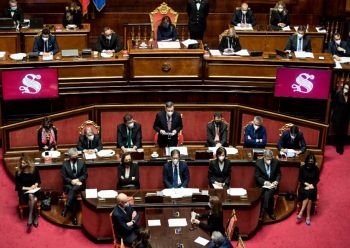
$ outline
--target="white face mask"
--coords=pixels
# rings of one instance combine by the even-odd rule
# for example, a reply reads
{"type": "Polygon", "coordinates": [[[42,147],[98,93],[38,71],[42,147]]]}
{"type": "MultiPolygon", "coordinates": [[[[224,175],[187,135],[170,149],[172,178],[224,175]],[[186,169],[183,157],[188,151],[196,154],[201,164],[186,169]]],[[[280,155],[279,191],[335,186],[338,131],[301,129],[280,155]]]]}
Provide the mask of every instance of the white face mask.
{"type": "Polygon", "coordinates": [[[254,129],[256,130],[260,127],[258,125],[253,124],[254,129]]]}
{"type": "Polygon", "coordinates": [[[44,42],[48,41],[48,37],[44,37],[42,38],[44,42]]]}
{"type": "Polygon", "coordinates": [[[226,156],[220,156],[218,157],[219,161],[222,161],[220,162],[224,161],[225,157],[226,156]]]}
{"type": "Polygon", "coordinates": [[[290,135],[292,139],[295,139],[296,135],[291,135],[293,134],[290,135]]]}
{"type": "Polygon", "coordinates": [[[134,126],[134,123],[130,123],[129,125],[128,123],[128,126],[131,130],[134,126]]]}
{"type": "Polygon", "coordinates": [[[175,165],[177,165],[179,163],[179,159],[172,159],[172,163],[175,165]]]}
{"type": "Polygon", "coordinates": [[[245,14],[247,13],[247,10],[242,10],[242,13],[245,14]]]}
{"type": "Polygon", "coordinates": [[[173,112],[167,112],[167,114],[170,118],[173,114],[173,112]]]}
{"type": "Polygon", "coordinates": [[[12,8],[11,6],[11,10],[17,10],[17,6],[13,6],[12,8]]]}
{"type": "Polygon", "coordinates": [[[350,91],[349,90],[344,88],[343,90],[344,94],[346,94],[350,91]]]}
{"type": "Polygon", "coordinates": [[[280,12],[283,12],[284,8],[278,8],[279,13],[280,12]]]}
{"type": "Polygon", "coordinates": [[[341,41],[342,40],[337,40],[334,42],[338,45],[340,45],[341,41]]]}
{"type": "Polygon", "coordinates": [[[265,158],[265,162],[268,166],[269,165],[271,164],[271,160],[270,159],[266,160],[265,158]]]}
{"type": "Polygon", "coordinates": [[[304,37],[303,36],[302,34],[298,34],[298,37],[299,39],[304,37]]]}
{"type": "Polygon", "coordinates": [[[94,135],[89,135],[91,136],[87,136],[88,140],[92,141],[94,139],[94,135]]]}
{"type": "Polygon", "coordinates": [[[111,40],[111,37],[113,36],[110,35],[105,37],[107,38],[105,39],[111,40]]]}

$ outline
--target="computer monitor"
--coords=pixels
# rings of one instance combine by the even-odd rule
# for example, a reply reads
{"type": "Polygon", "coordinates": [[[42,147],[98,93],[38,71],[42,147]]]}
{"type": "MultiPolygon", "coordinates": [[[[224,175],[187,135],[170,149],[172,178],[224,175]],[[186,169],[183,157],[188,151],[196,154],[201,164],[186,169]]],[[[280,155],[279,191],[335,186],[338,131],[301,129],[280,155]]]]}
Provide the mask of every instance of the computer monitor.
{"type": "Polygon", "coordinates": [[[14,22],[12,18],[0,18],[0,30],[16,29],[16,24],[15,26],[14,22]]]}

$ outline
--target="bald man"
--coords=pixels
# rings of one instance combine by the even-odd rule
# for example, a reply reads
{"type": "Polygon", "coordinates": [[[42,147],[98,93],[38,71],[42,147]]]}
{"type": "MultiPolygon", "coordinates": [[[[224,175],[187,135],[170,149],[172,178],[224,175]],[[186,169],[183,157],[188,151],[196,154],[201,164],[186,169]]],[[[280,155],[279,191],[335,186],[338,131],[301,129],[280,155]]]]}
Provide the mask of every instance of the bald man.
{"type": "Polygon", "coordinates": [[[130,245],[137,237],[137,233],[139,228],[137,224],[139,220],[139,216],[135,210],[129,205],[129,197],[123,193],[120,193],[117,197],[117,205],[113,211],[112,218],[113,222],[113,226],[116,234],[119,241],[123,238],[124,243],[130,245]]]}

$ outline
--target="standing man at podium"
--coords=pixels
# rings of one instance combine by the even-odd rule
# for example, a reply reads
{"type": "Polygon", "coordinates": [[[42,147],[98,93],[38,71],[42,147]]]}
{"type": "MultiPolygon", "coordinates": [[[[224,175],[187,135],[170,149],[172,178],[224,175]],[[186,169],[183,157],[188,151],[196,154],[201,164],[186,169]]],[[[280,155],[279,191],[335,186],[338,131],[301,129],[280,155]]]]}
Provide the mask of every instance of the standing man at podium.
{"type": "Polygon", "coordinates": [[[154,122],[153,129],[158,133],[158,137],[157,142],[160,147],[164,147],[177,146],[178,142],[178,134],[183,128],[182,119],[180,113],[174,111],[174,102],[168,101],[165,105],[165,110],[161,111],[157,114],[154,122]]]}
{"type": "Polygon", "coordinates": [[[199,40],[203,40],[204,33],[206,29],[206,19],[208,15],[209,11],[209,0],[188,0],[187,7],[187,11],[189,18],[188,29],[189,27],[190,37],[192,39],[199,40]]]}

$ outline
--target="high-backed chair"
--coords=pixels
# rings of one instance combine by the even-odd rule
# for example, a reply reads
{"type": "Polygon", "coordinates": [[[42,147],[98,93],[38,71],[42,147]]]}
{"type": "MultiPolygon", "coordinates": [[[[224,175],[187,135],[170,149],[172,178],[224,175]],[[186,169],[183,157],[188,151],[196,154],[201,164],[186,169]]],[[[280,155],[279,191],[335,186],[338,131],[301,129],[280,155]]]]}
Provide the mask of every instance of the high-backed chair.
{"type": "MultiPolygon", "coordinates": [[[[222,119],[221,119],[223,123],[227,125],[227,138],[230,137],[229,134],[229,129],[230,131],[229,124],[223,117],[222,119]]],[[[215,120],[213,119],[209,121],[208,124],[209,124],[215,120]]],[[[227,144],[229,143],[228,140],[226,140],[227,144]]]]}
{"type": "Polygon", "coordinates": [[[279,135],[280,137],[283,133],[283,132],[288,130],[293,126],[295,125],[292,123],[286,123],[285,125],[280,128],[279,129],[279,135]]]}
{"type": "Polygon", "coordinates": [[[100,132],[100,126],[97,125],[94,121],[88,120],[86,121],[80,125],[78,129],[79,129],[79,133],[80,135],[84,135],[85,131],[85,130],[87,127],[91,127],[93,129],[94,133],[95,134],[99,134],[100,132]]]}
{"type": "Polygon", "coordinates": [[[232,237],[234,233],[235,228],[237,224],[237,218],[236,214],[235,209],[233,209],[230,217],[227,222],[226,227],[226,235],[227,237],[231,242],[232,238],[232,237]]]}
{"type": "MultiPolygon", "coordinates": [[[[28,203],[23,203],[19,202],[18,206],[19,216],[22,220],[24,217],[24,211],[25,209],[29,209],[28,203]]],[[[41,204],[39,200],[36,203],[35,209],[37,210],[38,216],[40,216],[41,204]]]]}
{"type": "Polygon", "coordinates": [[[123,239],[121,239],[120,243],[116,237],[116,234],[114,228],[112,216],[113,214],[114,209],[109,215],[111,230],[112,228],[113,244],[114,248],[130,248],[129,246],[125,245],[124,244],[123,239]]]}
{"type": "Polygon", "coordinates": [[[164,2],[151,12],[149,13],[152,31],[151,39],[156,40],[157,40],[157,31],[158,27],[161,22],[162,18],[165,16],[169,16],[170,19],[173,25],[174,23],[175,27],[177,22],[178,16],[179,14],[170,7],[167,5],[168,4],[164,2]]]}

